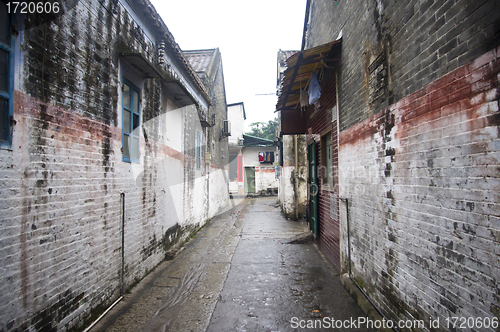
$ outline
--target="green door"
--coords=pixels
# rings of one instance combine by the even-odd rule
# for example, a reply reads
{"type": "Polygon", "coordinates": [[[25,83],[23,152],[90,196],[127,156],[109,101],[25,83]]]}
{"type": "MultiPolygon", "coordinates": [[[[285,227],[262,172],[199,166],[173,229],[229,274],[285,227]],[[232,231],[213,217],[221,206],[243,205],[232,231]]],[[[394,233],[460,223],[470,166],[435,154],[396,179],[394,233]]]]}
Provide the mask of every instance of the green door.
{"type": "Polygon", "coordinates": [[[317,145],[314,140],[308,147],[308,166],[309,176],[308,180],[309,194],[309,220],[310,228],[317,238],[318,235],[318,199],[319,189],[317,171],[317,145]]]}
{"type": "Polygon", "coordinates": [[[245,185],[246,193],[255,193],[255,168],[253,167],[245,167],[245,176],[244,181],[245,179],[245,185]]]}

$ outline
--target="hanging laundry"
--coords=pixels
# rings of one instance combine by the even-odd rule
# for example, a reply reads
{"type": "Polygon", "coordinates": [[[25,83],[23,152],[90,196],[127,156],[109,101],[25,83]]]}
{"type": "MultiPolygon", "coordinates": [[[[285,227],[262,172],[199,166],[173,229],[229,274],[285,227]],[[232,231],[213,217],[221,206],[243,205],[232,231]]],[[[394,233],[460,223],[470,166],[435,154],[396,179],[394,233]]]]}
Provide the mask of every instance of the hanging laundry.
{"type": "Polygon", "coordinates": [[[268,151],[266,152],[259,152],[259,162],[262,163],[274,163],[274,152],[270,152],[268,151]]]}
{"type": "Polygon", "coordinates": [[[315,71],[313,71],[308,90],[309,98],[309,104],[314,104],[319,101],[321,94],[321,88],[315,71]]]}

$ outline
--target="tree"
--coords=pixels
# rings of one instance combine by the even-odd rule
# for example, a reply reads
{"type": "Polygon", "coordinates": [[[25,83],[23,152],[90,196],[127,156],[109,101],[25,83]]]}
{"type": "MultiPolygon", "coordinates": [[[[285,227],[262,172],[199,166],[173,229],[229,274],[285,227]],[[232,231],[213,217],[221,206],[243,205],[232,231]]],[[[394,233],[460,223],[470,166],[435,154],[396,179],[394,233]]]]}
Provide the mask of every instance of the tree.
{"type": "Polygon", "coordinates": [[[245,133],[252,136],[268,139],[274,141],[276,133],[276,130],[278,123],[277,117],[273,119],[268,121],[268,123],[260,122],[255,122],[250,125],[252,131],[245,133]]]}

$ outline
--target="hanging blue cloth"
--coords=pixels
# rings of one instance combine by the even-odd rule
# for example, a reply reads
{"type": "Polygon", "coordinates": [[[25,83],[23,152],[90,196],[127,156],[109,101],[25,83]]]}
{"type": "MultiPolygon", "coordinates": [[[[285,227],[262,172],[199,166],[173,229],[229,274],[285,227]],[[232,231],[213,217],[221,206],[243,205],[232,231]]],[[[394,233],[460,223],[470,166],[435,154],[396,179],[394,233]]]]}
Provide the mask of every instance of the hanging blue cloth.
{"type": "Polygon", "coordinates": [[[309,98],[309,104],[314,104],[318,101],[319,101],[321,94],[321,88],[315,71],[313,71],[308,90],[309,98]]]}

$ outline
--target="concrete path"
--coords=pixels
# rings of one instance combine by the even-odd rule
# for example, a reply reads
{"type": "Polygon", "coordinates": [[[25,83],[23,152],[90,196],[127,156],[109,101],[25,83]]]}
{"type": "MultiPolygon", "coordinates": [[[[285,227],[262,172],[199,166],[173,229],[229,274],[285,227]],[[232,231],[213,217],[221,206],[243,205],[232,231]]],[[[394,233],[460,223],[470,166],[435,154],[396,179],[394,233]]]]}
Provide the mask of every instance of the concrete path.
{"type": "Polygon", "coordinates": [[[274,197],[246,198],[233,209],[215,218],[185,246],[185,250],[172,261],[163,263],[137,286],[131,293],[108,313],[91,331],[300,331],[305,330],[372,331],[364,328],[332,328],[340,320],[356,321],[363,313],[344,289],[331,266],[324,261],[313,244],[286,244],[295,236],[308,230],[305,223],[286,220],[282,217],[274,197]],[[316,329],[306,329],[316,323],[316,329]]]}

